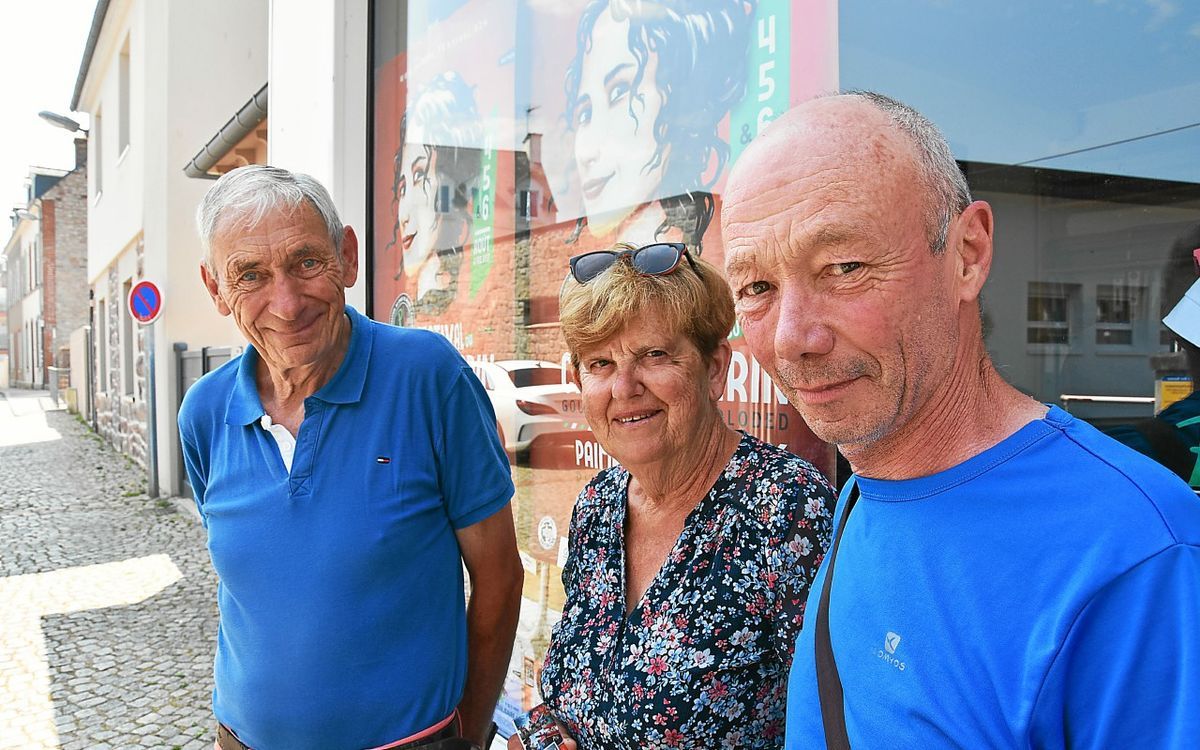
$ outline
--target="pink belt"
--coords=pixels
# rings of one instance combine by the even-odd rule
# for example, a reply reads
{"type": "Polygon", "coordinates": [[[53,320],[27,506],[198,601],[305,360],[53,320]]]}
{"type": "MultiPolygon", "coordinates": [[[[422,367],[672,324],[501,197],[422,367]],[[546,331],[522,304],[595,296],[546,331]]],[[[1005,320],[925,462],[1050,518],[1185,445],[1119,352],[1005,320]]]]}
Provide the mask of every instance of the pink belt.
{"type": "MultiPolygon", "coordinates": [[[[459,736],[461,732],[461,722],[456,708],[449,716],[430,727],[407,737],[369,750],[397,750],[401,748],[417,746],[426,742],[459,736]]],[[[219,723],[218,737],[215,747],[220,750],[251,750],[229,728],[219,723]]]]}
{"type": "Polygon", "coordinates": [[[461,727],[457,709],[448,716],[433,726],[402,739],[370,750],[395,750],[406,745],[426,740],[441,739],[438,735],[442,733],[451,723],[455,723],[455,731],[446,733],[446,737],[459,735],[461,727]]]}

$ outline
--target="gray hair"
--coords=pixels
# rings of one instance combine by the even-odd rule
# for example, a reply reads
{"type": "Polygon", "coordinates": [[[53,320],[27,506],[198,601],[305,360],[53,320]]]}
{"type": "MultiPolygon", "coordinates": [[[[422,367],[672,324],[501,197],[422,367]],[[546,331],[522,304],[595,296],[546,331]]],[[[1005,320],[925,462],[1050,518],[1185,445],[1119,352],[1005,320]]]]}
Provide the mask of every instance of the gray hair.
{"type": "Polygon", "coordinates": [[[917,152],[917,165],[923,181],[935,198],[927,208],[927,223],[931,250],[938,255],[945,247],[951,218],[965,210],[973,202],[969,187],[943,134],[929,119],[908,105],[885,95],[873,91],[853,90],[834,95],[857,98],[869,104],[888,117],[892,124],[913,143],[917,152]]]}
{"type": "Polygon", "coordinates": [[[329,193],[322,184],[309,175],[263,165],[246,165],[224,174],[208,191],[197,208],[196,219],[205,265],[212,271],[212,242],[223,218],[242,218],[250,225],[258,224],[270,211],[280,208],[295,209],[307,202],[317,213],[328,231],[330,240],[340,259],[343,244],[344,228],[329,193]]]}

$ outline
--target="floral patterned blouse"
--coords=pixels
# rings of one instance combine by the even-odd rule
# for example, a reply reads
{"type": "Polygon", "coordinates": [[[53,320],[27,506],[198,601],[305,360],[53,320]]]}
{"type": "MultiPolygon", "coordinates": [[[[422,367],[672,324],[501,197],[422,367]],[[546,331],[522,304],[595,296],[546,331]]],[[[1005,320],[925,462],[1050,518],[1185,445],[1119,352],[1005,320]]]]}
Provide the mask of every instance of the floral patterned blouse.
{"type": "Polygon", "coordinates": [[[680,537],[640,601],[625,615],[624,533],[629,472],[620,466],[600,472],[581,492],[574,510],[563,577],[567,597],[561,621],[555,627],[541,677],[542,697],[584,750],[619,748],[783,748],[787,676],[808,590],[830,540],[835,494],[815,467],[790,453],[745,434],[715,485],[688,516],[680,537]]]}

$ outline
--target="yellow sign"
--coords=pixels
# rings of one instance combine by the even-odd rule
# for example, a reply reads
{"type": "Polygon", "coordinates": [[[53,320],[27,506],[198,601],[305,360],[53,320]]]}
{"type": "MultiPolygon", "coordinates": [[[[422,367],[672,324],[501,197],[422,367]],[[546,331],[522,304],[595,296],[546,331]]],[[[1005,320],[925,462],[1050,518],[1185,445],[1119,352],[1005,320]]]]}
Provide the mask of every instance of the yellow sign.
{"type": "Polygon", "coordinates": [[[1166,376],[1155,381],[1155,413],[1158,413],[1191,394],[1193,386],[1190,378],[1178,376],[1166,376]]]}

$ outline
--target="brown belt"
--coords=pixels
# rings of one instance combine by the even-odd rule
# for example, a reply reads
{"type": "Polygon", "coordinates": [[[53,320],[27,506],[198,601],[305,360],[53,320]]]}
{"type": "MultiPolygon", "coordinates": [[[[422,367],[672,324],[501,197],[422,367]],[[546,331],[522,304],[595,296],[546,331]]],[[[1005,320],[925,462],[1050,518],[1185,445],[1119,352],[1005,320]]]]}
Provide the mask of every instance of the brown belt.
{"type": "MultiPolygon", "coordinates": [[[[438,730],[408,742],[383,746],[388,750],[404,750],[426,746],[444,740],[459,737],[461,730],[461,724],[456,711],[452,719],[438,730]]],[[[245,744],[224,724],[218,723],[217,738],[217,747],[221,750],[253,750],[245,744]]]]}

